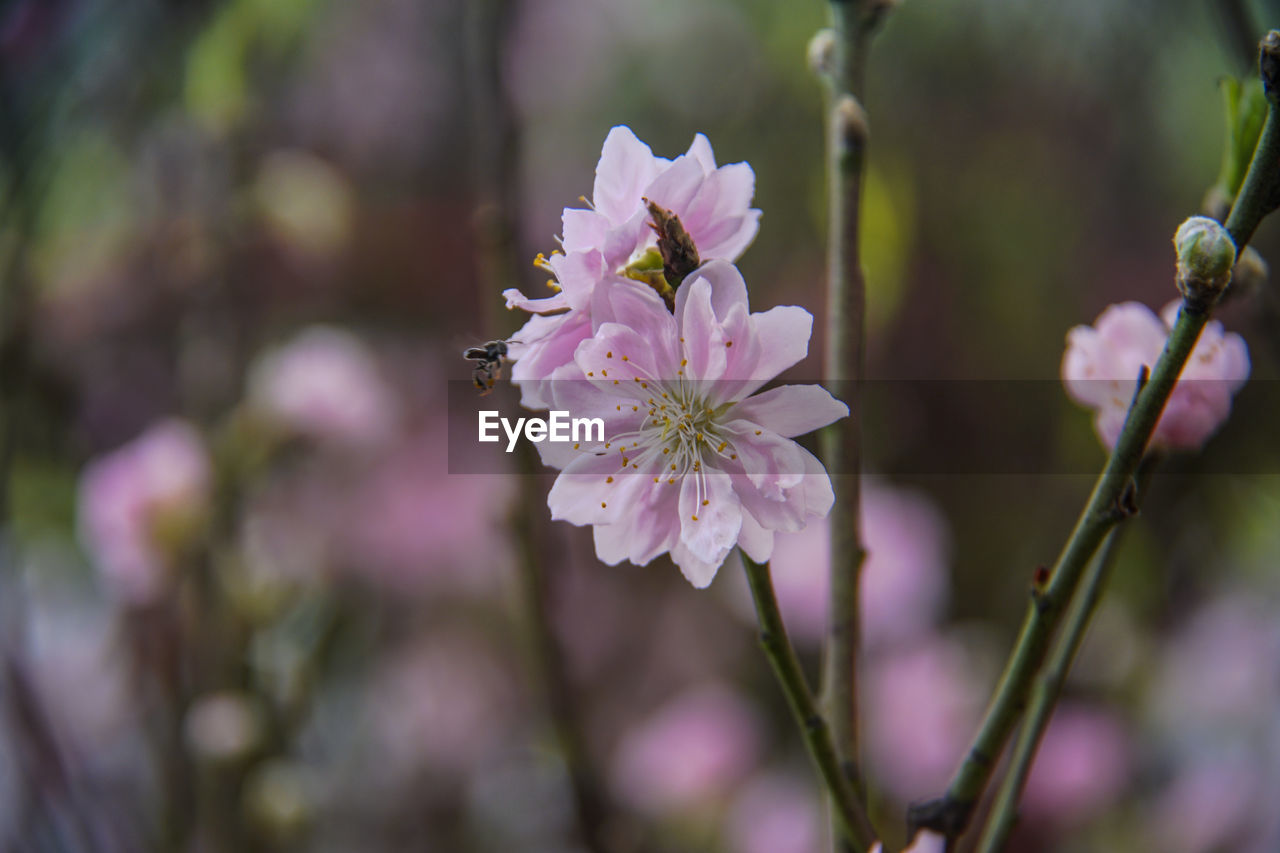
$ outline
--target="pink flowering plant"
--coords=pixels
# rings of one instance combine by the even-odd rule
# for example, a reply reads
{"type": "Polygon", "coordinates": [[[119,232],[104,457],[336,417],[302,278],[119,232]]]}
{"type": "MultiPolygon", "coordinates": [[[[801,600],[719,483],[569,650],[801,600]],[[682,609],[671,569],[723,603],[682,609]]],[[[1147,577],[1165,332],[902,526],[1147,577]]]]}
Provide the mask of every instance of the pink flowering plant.
{"type": "Polygon", "coordinates": [[[609,286],[631,282],[662,282],[663,261],[648,205],[652,203],[678,217],[702,260],[736,260],[756,236],[760,211],[750,207],[754,189],[754,173],[745,162],[717,167],[707,138],[698,133],[688,151],[674,160],[658,157],[625,126],[615,127],[606,138],[597,168],[592,200],[587,208],[565,208],[562,219],[561,250],[538,256],[535,263],[554,277],[547,282],[554,295],[531,300],[515,288],[504,291],[508,306],[535,313],[512,338],[509,354],[518,361],[512,371],[528,407],[546,407],[551,404],[543,383],[556,369],[573,361],[577,346],[604,323],[616,319],[611,300],[605,293],[609,286]]]}
{"type": "Polygon", "coordinates": [[[0,14],[0,227],[0,850],[362,850],[837,853],[1279,850],[1277,534],[1277,452],[1266,415],[1279,315],[1255,230],[1280,204],[1280,30],[1253,45],[1255,2],[1213,4],[1249,78],[1221,80],[1227,124],[1222,171],[1197,207],[1206,134],[1196,114],[1210,81],[1161,113],[1169,85],[1114,85],[1116,69],[1180,67],[1186,79],[1227,55],[1118,4],[987,4],[978,27],[883,0],[833,0],[799,71],[808,10],[782,3],[459,3],[210,3],[200,16],[151,2],[143,15],[93,15],[108,3],[14,0],[0,14]],[[890,78],[871,79],[867,53],[886,19],[895,26],[890,78]],[[173,47],[120,63],[173,28],[173,47]],[[1082,103],[1093,120],[1048,133],[1082,103]]]}
{"type": "Polygon", "coordinates": [[[554,397],[557,407],[603,417],[605,440],[577,445],[547,498],[553,518],[593,526],[597,553],[608,564],[626,559],[641,566],[666,551],[694,586],[705,587],[736,544],[757,562],[770,559],[774,531],[794,531],[829,512],[832,502],[831,484],[820,462],[792,439],[848,415],[847,407],[818,386],[781,386],[755,395],[768,380],[805,357],[813,319],[807,311],[788,305],[750,314],[745,283],[736,268],[724,262],[710,262],[689,277],[677,292],[674,315],[646,288],[628,284],[615,285],[620,300],[635,299],[624,322],[606,322],[576,349],[574,363],[555,372],[554,397]]]}
{"type": "MultiPolygon", "coordinates": [[[[704,136],[673,162],[657,157],[625,127],[616,127],[604,142],[590,207],[564,210],[561,250],[534,262],[552,274],[552,296],[533,300],[513,288],[505,292],[508,305],[534,314],[507,344],[525,406],[560,409],[604,425],[602,431],[566,446],[540,445],[543,461],[560,471],[546,498],[552,518],[592,528],[596,554],[603,563],[645,565],[666,553],[695,588],[707,587],[735,548],[741,552],[761,627],[763,643],[832,800],[836,834],[853,850],[880,849],[876,831],[840,761],[849,761],[854,740],[851,707],[819,709],[787,638],[767,566],[777,533],[795,533],[832,512],[853,513],[831,522],[830,589],[824,589],[832,650],[825,694],[851,704],[861,553],[856,485],[838,493],[822,462],[793,439],[844,420],[827,459],[857,459],[857,435],[847,406],[819,386],[786,385],[760,390],[807,355],[813,316],[795,305],[751,313],[746,280],[733,264],[755,235],[760,211],[749,208],[755,177],[747,164],[717,167],[704,136]]],[[[979,845],[984,851],[1002,847],[1061,684],[1046,673],[1066,673],[1110,561],[1092,556],[1135,509],[1159,450],[1198,450],[1225,420],[1250,371],[1246,344],[1208,316],[1231,282],[1237,255],[1266,209],[1257,204],[1247,210],[1237,205],[1225,226],[1205,217],[1189,218],[1176,234],[1177,286],[1183,297],[1159,315],[1134,302],[1109,307],[1094,326],[1071,329],[1061,371],[1068,395],[1096,411],[1095,427],[1110,461],[1057,563],[1036,575],[1032,610],[989,707],[943,796],[909,809],[909,836],[948,846],[963,832],[1024,707],[1027,719],[979,845]],[[1065,623],[1057,647],[1049,639],[1065,623]]],[[[835,318],[826,374],[832,380],[846,377],[842,359],[862,333],[862,308],[847,309],[849,269],[834,268],[828,310],[835,318]]],[[[840,156],[860,156],[866,118],[848,93],[832,102],[840,156]]],[[[811,56],[822,72],[831,46],[820,35],[811,56]]],[[[882,771],[892,775],[895,758],[876,755],[882,771]]],[[[832,215],[856,217],[856,210],[836,206],[832,215]]],[[[900,758],[920,734],[907,733],[900,758]]],[[[935,765],[954,754],[950,740],[935,765]]]]}

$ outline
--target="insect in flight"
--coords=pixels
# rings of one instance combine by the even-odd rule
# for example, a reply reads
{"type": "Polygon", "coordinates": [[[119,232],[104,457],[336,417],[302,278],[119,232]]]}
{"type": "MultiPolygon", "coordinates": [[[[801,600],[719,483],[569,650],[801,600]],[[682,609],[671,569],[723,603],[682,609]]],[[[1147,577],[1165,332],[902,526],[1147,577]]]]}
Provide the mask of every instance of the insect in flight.
{"type": "Polygon", "coordinates": [[[462,353],[465,359],[475,362],[472,375],[475,386],[485,395],[493,389],[496,380],[500,378],[503,361],[508,352],[508,341],[496,340],[468,348],[462,353]]]}

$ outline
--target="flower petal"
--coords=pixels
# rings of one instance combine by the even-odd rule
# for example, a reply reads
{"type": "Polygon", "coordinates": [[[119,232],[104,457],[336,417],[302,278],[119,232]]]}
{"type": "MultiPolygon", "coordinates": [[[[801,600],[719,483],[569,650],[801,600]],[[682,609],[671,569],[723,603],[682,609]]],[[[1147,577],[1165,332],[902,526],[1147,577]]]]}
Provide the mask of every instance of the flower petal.
{"type": "Polygon", "coordinates": [[[648,478],[635,474],[629,474],[617,453],[592,454],[584,453],[566,467],[557,478],[548,495],[548,504],[554,520],[564,520],[576,525],[611,524],[633,510],[636,497],[645,487],[648,478]]]}
{"type": "Polygon", "coordinates": [[[754,334],[758,344],[760,355],[755,366],[753,378],[757,381],[752,391],[804,359],[807,355],[814,317],[806,310],[796,306],[778,306],[768,311],[752,315],[754,334]]]}
{"type": "Polygon", "coordinates": [[[741,508],[730,477],[724,472],[708,470],[699,474],[686,475],[680,485],[679,514],[681,528],[680,541],[700,564],[714,564],[717,568],[736,543],[742,522],[741,508]]]}
{"type": "Polygon", "coordinates": [[[640,141],[627,126],[618,126],[611,129],[603,145],[600,159],[597,165],[593,196],[595,210],[607,217],[613,224],[621,224],[629,219],[640,204],[640,198],[666,161],[655,157],[648,145],[640,141]]]}
{"type": "Polygon", "coordinates": [[[735,305],[748,306],[748,296],[746,284],[739,270],[730,262],[719,260],[706,262],[690,275],[677,291],[673,315],[680,318],[684,313],[684,305],[690,293],[688,286],[700,279],[707,281],[711,288],[711,304],[714,315],[722,322],[727,318],[735,305]]]}
{"type": "Polygon", "coordinates": [[[739,547],[755,562],[762,563],[769,561],[772,555],[774,544],[774,536],[773,531],[766,529],[748,512],[743,512],[741,528],[739,533],[738,542],[739,547]]]}
{"type": "Polygon", "coordinates": [[[725,417],[738,418],[755,423],[781,436],[789,438],[811,432],[849,415],[849,408],[819,385],[789,385],[771,389],[755,395],[735,405],[725,417]]]}
{"type": "MultiPolygon", "coordinates": [[[[683,303],[682,312],[679,316],[680,340],[682,344],[683,359],[678,367],[678,375],[687,379],[715,381],[723,376],[727,358],[723,332],[712,308],[712,290],[710,282],[705,278],[698,278],[691,284],[680,287],[690,291],[683,303]]],[[[663,378],[673,380],[678,379],[675,374],[663,378]]]]}

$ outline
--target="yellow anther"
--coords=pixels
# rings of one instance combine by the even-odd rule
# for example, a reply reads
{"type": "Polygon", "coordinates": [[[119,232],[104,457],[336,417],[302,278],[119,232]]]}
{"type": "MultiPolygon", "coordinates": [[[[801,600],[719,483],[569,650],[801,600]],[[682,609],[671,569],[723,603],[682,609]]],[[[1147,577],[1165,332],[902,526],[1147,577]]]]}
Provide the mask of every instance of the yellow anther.
{"type": "Polygon", "coordinates": [[[613,482],[613,478],[614,477],[611,476],[607,477],[606,482],[607,484],[613,482]]]}

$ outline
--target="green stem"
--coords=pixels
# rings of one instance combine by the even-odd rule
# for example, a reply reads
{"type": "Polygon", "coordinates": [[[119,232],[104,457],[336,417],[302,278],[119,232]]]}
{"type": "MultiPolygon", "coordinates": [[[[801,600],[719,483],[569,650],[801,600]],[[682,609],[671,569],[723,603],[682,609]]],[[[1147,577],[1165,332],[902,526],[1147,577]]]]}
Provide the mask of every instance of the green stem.
{"type": "Polygon", "coordinates": [[[1136,398],[1110,458],[1049,577],[1047,586],[1033,588],[1032,599],[1017,641],[979,731],[943,798],[914,806],[909,811],[909,823],[955,837],[964,831],[1015,723],[1025,707],[1030,686],[1043,661],[1050,639],[1088,563],[1108,532],[1133,511],[1127,497],[1141,458],[1179,375],[1209,317],[1207,310],[1194,310],[1185,303],[1150,378],[1136,398]]]}
{"type": "MultiPolygon", "coordinates": [[[[926,827],[952,838],[964,832],[1014,726],[1026,706],[1033,679],[1043,663],[1049,643],[1089,561],[1111,529],[1131,513],[1130,493],[1134,476],[1168,398],[1209,317],[1214,298],[1186,299],[1150,378],[1136,398],[1105,467],[1049,577],[1047,587],[1033,589],[1032,600],[1014,648],[980,728],[943,797],[911,806],[907,814],[910,827],[926,827]]],[[[1280,184],[1280,123],[1276,79],[1280,63],[1280,33],[1273,31],[1263,40],[1261,66],[1271,108],[1246,178],[1225,225],[1241,253],[1262,218],[1274,208],[1280,184]]]]}
{"type": "MultiPolygon", "coordinates": [[[[1000,787],[985,830],[978,844],[978,853],[994,853],[1002,848],[1015,822],[1017,807],[1039,745],[1051,719],[1065,681],[1110,577],[1124,528],[1116,527],[1109,533],[1081,582],[1081,590],[1074,599],[1061,634],[1032,690],[1025,720],[1012,751],[1009,769],[1000,787]]],[[[1137,476],[1139,492],[1143,494],[1159,459],[1155,454],[1149,454],[1137,476]]]]}
{"type": "Polygon", "coordinates": [[[788,638],[773,589],[767,564],[755,564],[744,554],[742,558],[755,606],[760,632],[760,644],[772,666],[795,719],[804,736],[805,743],[832,800],[834,816],[845,842],[857,853],[865,852],[875,840],[876,835],[850,781],[841,768],[830,728],[818,709],[793,648],[788,638]]]}
{"type": "Polygon", "coordinates": [[[1280,109],[1272,100],[1250,167],[1240,191],[1224,226],[1241,253],[1249,242],[1259,223],[1276,205],[1276,189],[1280,183],[1280,109]]]}
{"type": "Polygon", "coordinates": [[[833,0],[830,6],[835,41],[834,64],[829,70],[827,107],[828,263],[824,373],[830,391],[843,397],[855,414],[826,431],[822,437],[823,458],[832,476],[835,500],[832,507],[829,624],[821,691],[831,723],[833,738],[844,769],[859,791],[856,669],[858,656],[860,575],[865,553],[860,537],[861,406],[860,397],[865,370],[865,283],[860,260],[860,205],[865,167],[866,133],[858,101],[863,91],[869,40],[883,13],[885,4],[864,0],[833,0]]]}

